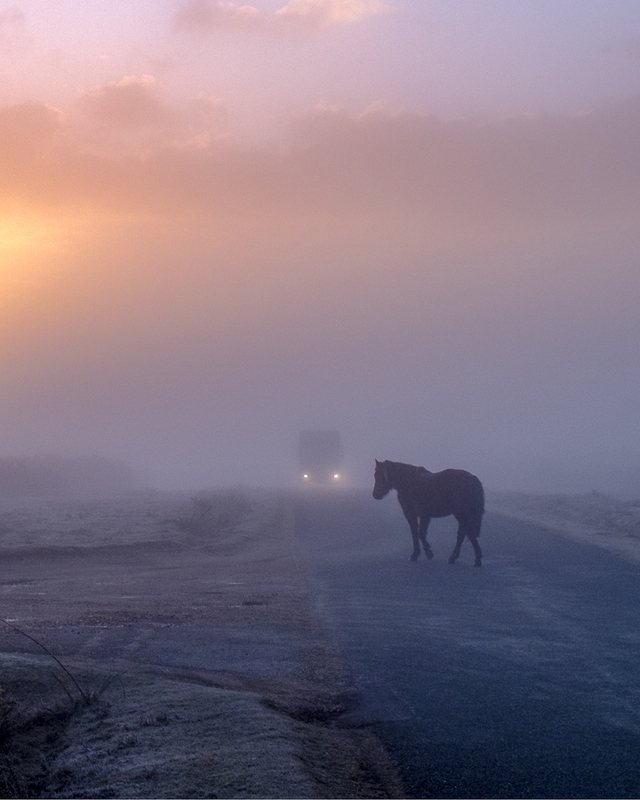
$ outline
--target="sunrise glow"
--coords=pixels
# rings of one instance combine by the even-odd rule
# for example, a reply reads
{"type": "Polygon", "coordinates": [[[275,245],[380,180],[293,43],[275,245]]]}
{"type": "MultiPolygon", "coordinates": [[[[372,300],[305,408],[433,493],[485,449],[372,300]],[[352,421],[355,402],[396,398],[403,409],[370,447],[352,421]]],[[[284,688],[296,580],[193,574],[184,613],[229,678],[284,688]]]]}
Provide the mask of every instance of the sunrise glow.
{"type": "Polygon", "coordinates": [[[69,230],[68,226],[63,222],[55,222],[39,219],[24,217],[4,218],[0,217],[0,252],[7,257],[13,254],[18,255],[50,251],[59,251],[65,247],[69,230]]]}

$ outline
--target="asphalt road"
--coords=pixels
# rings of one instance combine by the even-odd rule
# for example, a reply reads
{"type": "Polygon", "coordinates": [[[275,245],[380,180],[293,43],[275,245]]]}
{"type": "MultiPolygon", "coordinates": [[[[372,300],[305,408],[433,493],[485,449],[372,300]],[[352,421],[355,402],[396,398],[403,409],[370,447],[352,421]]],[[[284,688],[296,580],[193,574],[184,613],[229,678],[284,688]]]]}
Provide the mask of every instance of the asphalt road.
{"type": "Polygon", "coordinates": [[[299,549],[309,564],[324,619],[360,693],[360,702],[344,723],[372,726],[397,764],[408,797],[474,798],[633,798],[640,797],[640,569],[596,547],[579,544],[538,527],[487,512],[480,541],[485,555],[482,569],[474,568],[471,544],[464,542],[461,559],[452,567],[446,562],[455,540],[455,520],[433,521],[429,538],[436,558],[410,563],[411,540],[394,494],[378,502],[367,492],[301,494],[295,502],[299,549]]]}

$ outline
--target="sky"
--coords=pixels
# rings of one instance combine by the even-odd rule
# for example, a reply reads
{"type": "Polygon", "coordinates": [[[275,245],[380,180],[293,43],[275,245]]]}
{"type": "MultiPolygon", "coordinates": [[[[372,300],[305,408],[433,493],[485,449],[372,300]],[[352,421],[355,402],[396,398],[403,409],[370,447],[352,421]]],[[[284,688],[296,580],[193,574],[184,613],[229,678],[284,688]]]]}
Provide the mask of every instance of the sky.
{"type": "Polygon", "coordinates": [[[23,0],[0,8],[0,457],[43,454],[110,456],[128,461],[148,486],[190,488],[212,485],[291,485],[297,480],[296,441],[301,429],[338,429],[345,448],[345,477],[353,486],[371,484],[374,458],[471,470],[491,489],[637,492],[640,485],[640,4],[618,0],[289,0],[255,0],[251,6],[210,0],[105,0],[99,2],[23,0]]]}

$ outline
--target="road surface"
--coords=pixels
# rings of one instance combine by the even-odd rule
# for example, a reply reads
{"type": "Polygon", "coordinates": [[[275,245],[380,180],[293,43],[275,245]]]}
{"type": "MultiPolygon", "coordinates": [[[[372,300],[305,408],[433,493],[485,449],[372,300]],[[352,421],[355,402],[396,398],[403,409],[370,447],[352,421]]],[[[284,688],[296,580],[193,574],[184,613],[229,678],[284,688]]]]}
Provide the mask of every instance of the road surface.
{"type": "Polygon", "coordinates": [[[371,726],[387,748],[399,770],[408,797],[541,797],[640,797],[640,569],[595,546],[582,545],[536,526],[487,512],[480,541],[486,556],[481,570],[473,567],[472,547],[466,541],[456,566],[446,563],[455,541],[455,520],[433,521],[429,538],[436,558],[410,563],[411,536],[393,494],[378,503],[366,492],[300,494],[294,505],[300,551],[309,564],[324,619],[360,693],[360,701],[344,723],[371,726]]]}

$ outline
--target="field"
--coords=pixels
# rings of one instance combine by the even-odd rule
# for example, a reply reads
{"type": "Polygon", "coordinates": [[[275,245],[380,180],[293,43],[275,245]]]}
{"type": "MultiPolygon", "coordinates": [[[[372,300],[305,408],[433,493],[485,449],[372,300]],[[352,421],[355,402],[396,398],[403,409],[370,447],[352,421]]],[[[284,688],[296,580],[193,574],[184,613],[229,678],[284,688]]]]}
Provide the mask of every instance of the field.
{"type": "Polygon", "coordinates": [[[351,701],[351,688],[320,625],[302,565],[296,560],[290,502],[274,493],[243,492],[207,493],[196,496],[145,491],[113,499],[4,501],[0,509],[0,588],[4,622],[0,627],[0,796],[13,797],[398,797],[402,790],[378,741],[366,731],[341,729],[338,720],[351,701]]]}
{"type": "Polygon", "coordinates": [[[615,497],[593,491],[585,494],[573,495],[535,495],[513,492],[490,492],[487,496],[488,509],[540,524],[561,534],[582,542],[602,547],[634,563],[640,563],[640,499],[615,497]]]}

